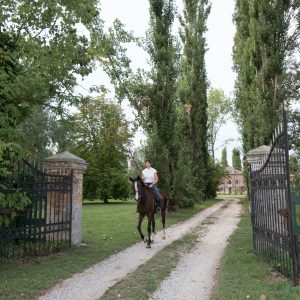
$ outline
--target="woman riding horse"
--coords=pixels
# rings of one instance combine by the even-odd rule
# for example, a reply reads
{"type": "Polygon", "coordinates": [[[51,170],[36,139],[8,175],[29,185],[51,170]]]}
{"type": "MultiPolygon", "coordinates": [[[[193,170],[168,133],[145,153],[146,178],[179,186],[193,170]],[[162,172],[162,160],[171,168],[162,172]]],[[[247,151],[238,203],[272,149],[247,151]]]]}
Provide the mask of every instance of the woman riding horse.
{"type": "MultiPolygon", "coordinates": [[[[152,233],[155,233],[155,220],[154,216],[155,212],[155,199],[156,197],[148,186],[144,182],[140,176],[134,179],[130,178],[132,182],[132,188],[135,195],[135,198],[137,202],[137,208],[139,215],[139,219],[138,223],[137,228],[140,234],[142,240],[147,241],[147,248],[151,248],[151,240],[153,243],[153,239],[151,239],[151,226],[152,228],[152,233]],[[148,239],[145,240],[143,234],[141,230],[141,225],[143,220],[145,216],[147,216],[148,222],[147,230],[148,234],[148,239]]],[[[165,218],[167,203],[167,199],[163,193],[161,193],[161,213],[163,229],[163,239],[165,239],[165,218]]],[[[154,179],[152,183],[157,181],[154,179]]],[[[146,163],[149,164],[148,160],[146,163]]]]}
{"type": "Polygon", "coordinates": [[[156,185],[158,181],[158,177],[156,169],[152,168],[151,166],[151,162],[148,158],[145,162],[145,164],[146,168],[142,171],[142,179],[146,185],[147,186],[152,189],[155,194],[156,206],[156,212],[159,213],[161,212],[160,205],[160,194],[158,189],[156,185]]]}

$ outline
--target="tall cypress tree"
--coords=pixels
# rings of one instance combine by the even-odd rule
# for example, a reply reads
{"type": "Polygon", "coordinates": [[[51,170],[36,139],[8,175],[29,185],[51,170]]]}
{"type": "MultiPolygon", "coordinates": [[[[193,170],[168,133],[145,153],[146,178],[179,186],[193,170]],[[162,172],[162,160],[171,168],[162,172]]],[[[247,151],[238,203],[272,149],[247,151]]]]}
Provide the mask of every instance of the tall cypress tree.
{"type": "Polygon", "coordinates": [[[153,82],[148,96],[149,100],[149,118],[150,124],[148,131],[150,139],[150,143],[148,151],[159,173],[159,186],[171,195],[174,174],[175,170],[175,159],[176,157],[174,143],[174,134],[176,115],[176,84],[178,71],[176,67],[177,55],[177,48],[175,45],[175,40],[171,32],[174,19],[174,5],[173,0],[149,0],[150,6],[150,29],[148,33],[148,51],[150,55],[152,68],[150,76],[153,82]]]}
{"type": "Polygon", "coordinates": [[[235,147],[232,151],[232,166],[236,169],[241,171],[242,169],[241,159],[240,154],[240,150],[236,148],[235,147]]]}
{"type": "Polygon", "coordinates": [[[221,164],[223,167],[227,167],[228,166],[227,153],[227,149],[225,146],[222,150],[221,159],[221,164]]]}
{"type": "Polygon", "coordinates": [[[256,0],[250,1],[236,0],[234,19],[237,28],[234,43],[234,66],[237,73],[236,89],[236,104],[239,115],[239,122],[242,130],[244,151],[247,151],[262,144],[268,143],[277,124],[279,119],[280,105],[285,98],[282,88],[282,82],[285,69],[285,60],[288,49],[287,43],[289,23],[290,21],[288,17],[291,7],[291,1],[280,0],[272,1],[256,0]]]}
{"type": "Polygon", "coordinates": [[[210,11],[210,7],[207,0],[184,0],[184,9],[183,16],[180,20],[182,26],[181,37],[184,47],[183,51],[184,53],[182,61],[182,77],[179,95],[183,105],[187,108],[187,144],[193,156],[194,168],[194,176],[196,180],[198,195],[198,199],[204,199],[206,194],[208,159],[207,140],[207,79],[205,65],[206,39],[204,35],[207,29],[206,25],[206,21],[210,11]]]}

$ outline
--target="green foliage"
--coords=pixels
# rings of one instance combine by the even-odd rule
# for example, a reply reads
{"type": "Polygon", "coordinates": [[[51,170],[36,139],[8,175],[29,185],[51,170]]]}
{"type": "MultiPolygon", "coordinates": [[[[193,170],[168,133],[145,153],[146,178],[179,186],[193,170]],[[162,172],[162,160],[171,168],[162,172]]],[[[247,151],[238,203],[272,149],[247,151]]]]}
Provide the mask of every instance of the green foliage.
{"type": "Polygon", "coordinates": [[[42,161],[53,154],[51,150],[56,141],[58,121],[55,114],[49,109],[44,109],[40,106],[35,106],[32,110],[26,119],[19,124],[17,128],[18,132],[20,135],[19,143],[23,148],[27,150],[32,160],[42,161]]]}
{"type": "Polygon", "coordinates": [[[18,211],[21,211],[31,203],[31,199],[27,196],[25,192],[14,191],[6,194],[4,194],[0,192],[0,208],[7,208],[11,209],[11,213],[6,215],[1,215],[0,213],[0,228],[3,227],[8,227],[15,218],[17,214],[18,211]]]}
{"type": "Polygon", "coordinates": [[[159,187],[163,189],[168,195],[172,195],[172,189],[174,174],[174,168],[176,157],[174,146],[174,126],[176,119],[176,88],[178,73],[177,63],[179,59],[178,56],[178,47],[171,33],[174,19],[174,6],[173,1],[159,0],[149,0],[150,8],[150,27],[143,45],[145,51],[147,51],[150,57],[151,70],[147,71],[138,69],[135,73],[130,66],[130,60],[126,55],[126,43],[135,42],[142,47],[141,41],[133,37],[131,33],[126,32],[123,25],[117,19],[114,23],[113,27],[109,29],[108,33],[104,35],[105,47],[98,43],[98,59],[114,85],[117,96],[120,100],[127,99],[135,110],[136,114],[135,124],[143,127],[149,138],[147,149],[147,155],[154,163],[154,167],[157,168],[159,175],[159,187]]]}
{"type": "Polygon", "coordinates": [[[47,106],[61,113],[65,103],[72,104],[79,102],[80,97],[74,97],[74,88],[76,84],[76,75],[86,76],[92,71],[92,62],[93,56],[89,53],[92,40],[81,34],[77,27],[79,22],[85,31],[93,37],[93,32],[102,31],[102,25],[98,18],[99,12],[96,0],[87,0],[84,4],[80,1],[56,1],[52,0],[44,1],[40,0],[32,1],[23,0],[17,1],[3,0],[0,5],[0,120],[0,139],[1,147],[10,147],[11,143],[19,143],[20,137],[17,128],[21,122],[25,120],[35,106],[47,106]]]}
{"type": "Polygon", "coordinates": [[[153,149],[151,159],[154,161],[160,175],[160,187],[164,190],[167,195],[172,195],[172,189],[174,178],[176,155],[174,145],[174,132],[176,117],[176,88],[178,73],[177,65],[178,57],[178,50],[176,46],[171,32],[174,19],[174,2],[163,0],[149,0],[150,8],[150,28],[147,37],[147,50],[149,54],[152,68],[149,75],[152,82],[149,95],[149,118],[151,126],[148,129],[153,149]]]}
{"type": "Polygon", "coordinates": [[[195,181],[196,179],[193,174],[193,156],[191,152],[188,148],[186,144],[186,117],[185,113],[182,108],[177,110],[176,134],[175,139],[175,145],[177,152],[178,157],[176,163],[176,170],[174,180],[173,200],[178,203],[179,207],[192,207],[199,199],[197,198],[198,194],[197,193],[195,181]]]}
{"type": "Polygon", "coordinates": [[[225,146],[222,150],[221,163],[222,166],[226,167],[228,166],[227,153],[227,149],[225,146]]]}
{"type": "Polygon", "coordinates": [[[135,177],[139,174],[140,174],[144,167],[145,163],[144,163],[146,158],[145,157],[145,146],[140,146],[133,151],[133,154],[130,150],[129,153],[130,163],[129,176],[134,177],[135,177]]]}
{"type": "Polygon", "coordinates": [[[125,120],[120,106],[111,101],[107,101],[102,96],[95,99],[86,98],[80,106],[79,111],[74,117],[74,127],[69,134],[68,146],[73,153],[86,160],[89,165],[85,173],[84,180],[84,197],[92,199],[99,197],[106,202],[110,196],[123,199],[129,196],[129,186],[127,178],[127,148],[130,142],[131,135],[128,124],[125,120]]]}
{"type": "Polygon", "coordinates": [[[131,190],[130,191],[130,186],[128,183],[128,174],[127,170],[115,170],[113,171],[112,172],[112,178],[110,184],[110,196],[114,199],[118,199],[125,200],[129,198],[131,190]]]}
{"type": "Polygon", "coordinates": [[[185,106],[190,108],[190,111],[187,110],[187,121],[188,127],[186,133],[186,142],[189,149],[193,155],[193,173],[198,194],[197,199],[202,200],[206,197],[207,180],[209,172],[208,169],[207,129],[207,97],[206,93],[207,87],[207,80],[205,66],[205,61],[206,43],[204,35],[206,31],[206,21],[210,11],[210,6],[206,0],[184,0],[184,13],[180,20],[182,28],[181,37],[183,44],[183,56],[181,64],[182,74],[179,91],[179,96],[181,101],[185,106]]]}
{"type": "Polygon", "coordinates": [[[292,176],[293,180],[291,180],[291,184],[294,191],[298,194],[300,193],[300,160],[299,155],[295,154],[293,155],[291,155],[289,159],[290,173],[292,176]]]}
{"type": "Polygon", "coordinates": [[[234,20],[237,29],[234,40],[234,67],[237,73],[237,77],[235,89],[236,98],[235,102],[237,114],[237,119],[242,131],[244,153],[263,144],[268,144],[274,130],[278,126],[280,111],[280,106],[283,101],[290,99],[292,93],[287,92],[288,88],[286,83],[285,85],[288,58],[295,49],[299,49],[299,17],[299,1],[285,1],[281,0],[276,2],[259,0],[249,1],[238,0],[235,7],[234,20]]]}
{"type": "Polygon", "coordinates": [[[214,160],[215,158],[215,145],[218,133],[221,127],[225,124],[229,117],[232,110],[232,106],[231,99],[225,96],[224,90],[213,88],[212,87],[209,91],[207,100],[208,104],[208,123],[207,127],[208,131],[207,135],[208,143],[208,148],[214,160]]]}
{"type": "Polygon", "coordinates": [[[211,157],[210,157],[208,166],[209,168],[209,175],[208,182],[206,190],[206,192],[209,198],[214,198],[218,195],[217,194],[218,187],[222,181],[223,180],[228,176],[228,172],[227,172],[225,167],[221,163],[217,162],[211,157]]]}
{"type": "Polygon", "coordinates": [[[232,151],[232,164],[233,168],[237,169],[235,170],[240,170],[241,172],[242,168],[240,153],[240,150],[236,148],[235,147],[232,151]]]}

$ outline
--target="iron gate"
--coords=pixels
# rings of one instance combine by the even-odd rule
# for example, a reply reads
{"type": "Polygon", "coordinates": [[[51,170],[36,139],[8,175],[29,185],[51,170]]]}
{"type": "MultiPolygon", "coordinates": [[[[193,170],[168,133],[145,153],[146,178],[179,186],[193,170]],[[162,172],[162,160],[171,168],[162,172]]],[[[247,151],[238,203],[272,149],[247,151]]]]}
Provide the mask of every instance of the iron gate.
{"type": "Polygon", "coordinates": [[[292,222],[292,212],[289,165],[288,139],[287,128],[286,113],[284,110],[282,124],[276,129],[270,144],[270,149],[263,162],[257,165],[251,165],[250,177],[251,218],[253,230],[253,240],[254,252],[270,264],[281,273],[288,277],[296,284],[298,280],[297,252],[296,250],[297,244],[292,222]]]}
{"type": "Polygon", "coordinates": [[[14,195],[20,195],[29,199],[29,204],[23,209],[19,210],[16,208],[11,209],[10,207],[0,209],[0,217],[8,219],[8,223],[0,225],[0,258],[5,259],[14,259],[28,256],[43,255],[70,245],[71,239],[72,199],[72,175],[65,175],[47,174],[42,169],[26,161],[14,161],[9,164],[7,168],[9,173],[5,176],[0,176],[0,194],[4,197],[11,197],[14,195]]]}

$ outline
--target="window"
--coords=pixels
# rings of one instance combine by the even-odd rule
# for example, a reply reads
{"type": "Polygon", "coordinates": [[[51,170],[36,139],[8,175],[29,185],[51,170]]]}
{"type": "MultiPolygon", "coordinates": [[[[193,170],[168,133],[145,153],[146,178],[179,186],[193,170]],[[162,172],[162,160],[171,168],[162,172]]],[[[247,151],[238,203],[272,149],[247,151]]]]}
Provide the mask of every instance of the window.
{"type": "Polygon", "coordinates": [[[227,184],[231,184],[231,180],[229,180],[228,179],[227,184]]]}
{"type": "Polygon", "coordinates": [[[239,184],[239,180],[236,180],[236,184],[239,184]]]}

